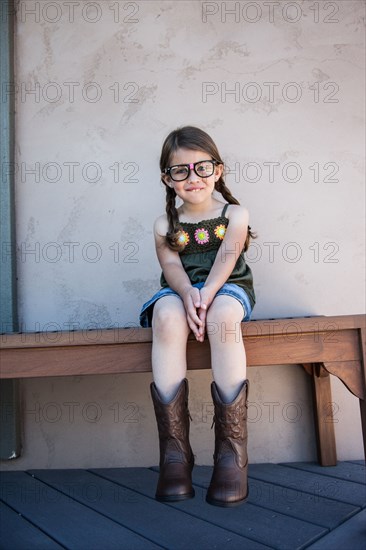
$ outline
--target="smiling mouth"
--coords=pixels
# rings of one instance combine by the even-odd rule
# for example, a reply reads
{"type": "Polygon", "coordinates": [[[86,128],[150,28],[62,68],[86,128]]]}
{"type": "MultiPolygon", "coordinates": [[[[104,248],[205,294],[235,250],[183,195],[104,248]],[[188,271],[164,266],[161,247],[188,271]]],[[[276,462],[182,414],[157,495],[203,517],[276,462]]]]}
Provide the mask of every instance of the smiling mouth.
{"type": "Polygon", "coordinates": [[[197,192],[202,190],[202,188],[190,188],[192,189],[187,189],[188,192],[197,192]]]}

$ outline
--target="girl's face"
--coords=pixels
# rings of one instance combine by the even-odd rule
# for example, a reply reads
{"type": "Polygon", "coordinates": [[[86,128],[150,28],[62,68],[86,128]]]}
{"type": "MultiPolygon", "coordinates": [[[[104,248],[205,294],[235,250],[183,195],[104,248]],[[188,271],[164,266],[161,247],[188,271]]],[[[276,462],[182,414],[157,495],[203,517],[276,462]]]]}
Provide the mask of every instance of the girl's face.
{"type": "Polygon", "coordinates": [[[202,161],[209,161],[213,159],[207,152],[187,149],[183,148],[179,148],[172,156],[170,165],[171,171],[171,175],[167,174],[163,174],[163,179],[166,184],[174,189],[177,195],[185,202],[200,204],[210,198],[214,190],[215,183],[221,176],[223,169],[223,165],[213,165],[209,162],[196,165],[202,161]],[[179,181],[173,181],[186,176],[186,179],[179,181]],[[183,165],[190,165],[188,168],[183,165]],[[194,164],[196,169],[194,171],[194,164]],[[208,176],[204,175],[211,174],[208,176]]]}

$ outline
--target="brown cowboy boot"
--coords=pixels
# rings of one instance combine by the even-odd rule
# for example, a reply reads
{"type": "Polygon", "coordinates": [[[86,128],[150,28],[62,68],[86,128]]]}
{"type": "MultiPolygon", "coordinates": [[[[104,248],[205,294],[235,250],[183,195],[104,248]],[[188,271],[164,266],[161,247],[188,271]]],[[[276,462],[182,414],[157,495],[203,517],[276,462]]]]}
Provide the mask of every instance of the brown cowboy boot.
{"type": "Polygon", "coordinates": [[[248,466],[247,445],[247,398],[249,386],[249,381],[245,380],[236,398],[229,404],[223,403],[219,395],[215,381],[211,385],[211,390],[214,406],[215,440],[214,467],[210,485],[206,497],[207,502],[214,505],[226,507],[237,505],[245,501],[248,495],[247,470],[248,466]]]}
{"type": "Polygon", "coordinates": [[[189,441],[189,425],[190,421],[188,407],[188,380],[184,379],[181,383],[175,396],[168,404],[162,402],[154,382],[150,387],[158,427],[160,451],[160,473],[155,498],[160,501],[178,501],[194,497],[194,491],[192,484],[191,475],[194,463],[194,458],[189,441]]]}

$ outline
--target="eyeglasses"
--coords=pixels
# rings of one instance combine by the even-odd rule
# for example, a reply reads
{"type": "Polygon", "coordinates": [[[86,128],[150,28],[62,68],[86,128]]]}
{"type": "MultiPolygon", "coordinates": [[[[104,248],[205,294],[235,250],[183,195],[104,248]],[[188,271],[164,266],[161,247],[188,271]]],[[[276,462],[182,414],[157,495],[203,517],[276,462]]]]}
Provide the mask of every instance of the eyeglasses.
{"type": "Polygon", "coordinates": [[[195,163],[175,165],[170,167],[163,170],[163,173],[169,175],[172,180],[177,182],[186,180],[189,176],[191,170],[193,169],[196,175],[200,177],[205,178],[212,176],[216,165],[221,164],[215,160],[204,160],[195,163]]]}

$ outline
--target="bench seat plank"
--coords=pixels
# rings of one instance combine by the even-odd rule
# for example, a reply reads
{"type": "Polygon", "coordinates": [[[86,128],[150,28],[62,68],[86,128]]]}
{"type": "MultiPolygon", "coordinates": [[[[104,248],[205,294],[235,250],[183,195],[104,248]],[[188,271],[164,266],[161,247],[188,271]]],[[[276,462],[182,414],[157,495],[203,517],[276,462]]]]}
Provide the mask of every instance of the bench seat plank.
{"type": "MultiPolygon", "coordinates": [[[[0,349],[15,348],[72,346],[79,345],[94,345],[120,343],[120,344],[152,342],[152,329],[137,326],[131,327],[114,327],[110,328],[77,330],[6,333],[2,333],[0,337],[0,349]]],[[[241,323],[242,337],[272,337],[276,335],[282,336],[284,340],[290,341],[300,337],[305,333],[309,333],[313,335],[314,342],[316,342],[320,334],[327,334],[328,341],[334,341],[340,331],[357,329],[365,327],[365,315],[348,315],[344,316],[322,316],[295,318],[257,320],[241,323]]],[[[188,340],[195,340],[192,333],[188,340]]]]}
{"type": "MultiPolygon", "coordinates": [[[[151,329],[126,329],[129,333],[118,342],[106,331],[95,331],[93,344],[91,339],[87,341],[78,337],[62,335],[62,342],[47,341],[43,335],[43,341],[36,342],[37,333],[27,334],[28,341],[19,344],[20,335],[6,335],[6,341],[0,345],[0,378],[16,378],[97,374],[116,374],[126,372],[147,372],[151,370],[151,329]]],[[[248,366],[278,365],[285,364],[299,364],[313,362],[326,363],[344,361],[361,361],[358,330],[344,329],[334,332],[332,328],[329,332],[310,332],[278,333],[268,332],[254,336],[248,336],[250,322],[242,324],[248,366]]],[[[193,337],[188,340],[188,368],[192,370],[210,368],[210,352],[207,337],[203,343],[197,342],[193,337]]]]}

